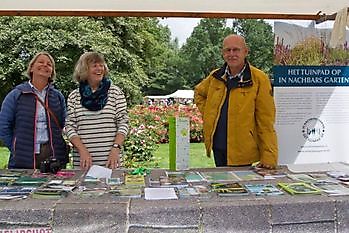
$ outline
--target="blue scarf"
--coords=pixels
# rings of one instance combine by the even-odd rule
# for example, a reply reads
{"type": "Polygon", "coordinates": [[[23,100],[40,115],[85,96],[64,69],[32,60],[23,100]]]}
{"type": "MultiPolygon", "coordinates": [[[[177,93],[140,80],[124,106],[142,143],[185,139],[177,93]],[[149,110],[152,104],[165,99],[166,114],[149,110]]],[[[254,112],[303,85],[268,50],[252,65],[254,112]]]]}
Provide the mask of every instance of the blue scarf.
{"type": "Polygon", "coordinates": [[[80,82],[79,89],[79,90],[81,97],[81,102],[82,106],[92,111],[98,111],[102,109],[103,109],[107,102],[108,98],[108,91],[110,87],[111,83],[111,82],[108,78],[104,77],[101,82],[98,88],[95,92],[93,92],[87,81],[80,82]]]}

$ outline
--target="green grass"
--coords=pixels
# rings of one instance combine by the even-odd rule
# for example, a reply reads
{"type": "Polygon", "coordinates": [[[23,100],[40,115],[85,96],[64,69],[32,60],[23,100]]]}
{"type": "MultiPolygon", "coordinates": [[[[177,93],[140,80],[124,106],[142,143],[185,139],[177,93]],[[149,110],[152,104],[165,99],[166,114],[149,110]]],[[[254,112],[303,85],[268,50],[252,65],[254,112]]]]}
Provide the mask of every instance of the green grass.
{"type": "MultiPolygon", "coordinates": [[[[200,168],[215,167],[213,156],[210,158],[207,157],[205,152],[205,148],[203,143],[191,143],[190,146],[190,152],[189,167],[192,168],[200,168]]],[[[159,163],[159,167],[162,168],[168,169],[169,167],[169,144],[160,144],[159,148],[155,153],[155,158],[158,163],[159,163]]],[[[7,167],[9,153],[8,149],[5,147],[0,147],[0,169],[8,168],[7,167]]]]}
{"type": "MultiPolygon", "coordinates": [[[[203,143],[191,143],[190,146],[190,152],[189,167],[192,168],[200,168],[215,167],[213,156],[209,159],[206,155],[205,148],[203,143]]],[[[160,144],[160,145],[159,149],[155,152],[155,158],[158,162],[160,168],[164,168],[168,169],[169,167],[169,144],[160,144]]]]}
{"type": "Polygon", "coordinates": [[[7,167],[9,155],[9,150],[5,147],[0,147],[0,169],[8,168],[7,167]]]}

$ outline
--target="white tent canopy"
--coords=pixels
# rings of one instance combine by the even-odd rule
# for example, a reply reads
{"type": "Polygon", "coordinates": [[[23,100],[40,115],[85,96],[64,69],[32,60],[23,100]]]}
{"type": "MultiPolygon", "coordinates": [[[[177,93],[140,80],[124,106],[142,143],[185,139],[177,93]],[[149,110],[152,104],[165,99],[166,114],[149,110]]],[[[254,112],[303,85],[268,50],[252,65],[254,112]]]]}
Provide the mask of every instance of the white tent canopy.
{"type": "Polygon", "coordinates": [[[345,7],[349,5],[348,0],[294,0],[290,1],[260,0],[247,0],[243,1],[225,0],[199,0],[131,0],[73,0],[27,0],[23,1],[5,0],[1,0],[0,11],[0,15],[42,15],[51,16],[55,15],[62,16],[132,16],[175,17],[207,17],[242,18],[286,19],[318,19],[322,16],[328,16],[334,14],[345,7]]]}

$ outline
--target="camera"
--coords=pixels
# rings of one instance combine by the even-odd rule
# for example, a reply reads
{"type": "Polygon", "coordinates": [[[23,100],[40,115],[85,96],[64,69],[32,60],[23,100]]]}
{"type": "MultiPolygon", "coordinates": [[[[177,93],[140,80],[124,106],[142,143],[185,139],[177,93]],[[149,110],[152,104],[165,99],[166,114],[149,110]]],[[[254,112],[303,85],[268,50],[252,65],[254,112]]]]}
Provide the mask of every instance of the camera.
{"type": "Polygon", "coordinates": [[[40,167],[40,172],[43,173],[50,173],[55,174],[59,171],[61,170],[61,166],[60,161],[55,158],[51,158],[46,160],[45,160],[41,162],[40,167]]]}

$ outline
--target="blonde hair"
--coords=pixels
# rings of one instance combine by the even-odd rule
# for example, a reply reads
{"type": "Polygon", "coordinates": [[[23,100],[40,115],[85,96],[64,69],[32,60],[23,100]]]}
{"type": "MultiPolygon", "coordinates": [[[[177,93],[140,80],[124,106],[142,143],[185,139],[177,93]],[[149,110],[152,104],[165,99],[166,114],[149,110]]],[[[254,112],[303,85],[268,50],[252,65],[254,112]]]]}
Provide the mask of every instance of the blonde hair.
{"type": "Polygon", "coordinates": [[[107,76],[109,70],[106,63],[103,55],[99,53],[95,52],[85,52],[85,53],[81,55],[75,67],[74,74],[73,72],[73,77],[77,82],[86,81],[88,78],[89,64],[94,63],[99,63],[103,64],[104,68],[104,76],[107,76]]]}
{"type": "Polygon", "coordinates": [[[56,77],[55,64],[54,58],[47,52],[39,52],[32,58],[28,65],[27,71],[26,73],[29,79],[32,80],[32,74],[31,69],[34,63],[35,63],[39,56],[43,55],[47,56],[52,64],[52,73],[48,80],[49,83],[53,82],[53,81],[55,78],[56,77]]]}

